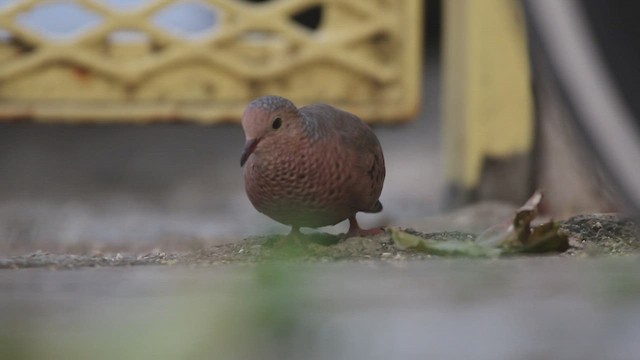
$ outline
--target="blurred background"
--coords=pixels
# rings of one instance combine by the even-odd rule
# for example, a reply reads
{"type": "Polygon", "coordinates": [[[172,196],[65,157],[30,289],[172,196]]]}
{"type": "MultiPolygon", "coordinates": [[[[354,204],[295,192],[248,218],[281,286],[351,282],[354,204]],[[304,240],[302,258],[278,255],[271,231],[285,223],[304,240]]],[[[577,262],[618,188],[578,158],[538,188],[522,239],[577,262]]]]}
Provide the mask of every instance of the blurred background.
{"type": "MultiPolygon", "coordinates": [[[[300,106],[315,102],[328,102],[354,112],[374,125],[384,147],[388,170],[383,198],[387,211],[363,220],[366,225],[388,224],[436,213],[440,209],[443,184],[440,143],[438,30],[424,32],[423,5],[419,0],[398,4],[386,0],[372,5],[323,1],[1,1],[0,6],[2,36],[0,72],[5,72],[0,91],[0,247],[7,249],[51,248],[89,244],[95,247],[188,247],[195,243],[219,243],[239,240],[247,236],[288,230],[254,210],[245,194],[239,159],[245,139],[239,121],[244,107],[253,99],[266,93],[289,97],[300,106]],[[431,33],[430,50],[424,50],[424,33],[431,33]],[[424,76],[423,61],[428,57],[429,74],[424,76]]],[[[346,224],[322,230],[336,233],[346,230],[346,224]]],[[[434,8],[432,17],[437,20],[439,11],[434,8]]]]}
{"type": "MultiPolygon", "coordinates": [[[[234,1],[86,0],[35,1],[1,0],[0,5],[0,246],[5,251],[87,243],[97,246],[182,246],[191,242],[217,243],[239,240],[249,235],[287,231],[252,208],[244,193],[239,157],[244,140],[238,121],[245,104],[257,96],[270,93],[289,97],[299,105],[323,101],[356,113],[374,126],[386,153],[387,177],[382,197],[385,212],[363,216],[365,226],[401,224],[479,201],[523,202],[536,187],[547,190],[546,214],[557,218],[585,212],[637,210],[639,177],[637,47],[632,45],[638,31],[628,2],[616,8],[595,0],[553,5],[551,1],[380,1],[368,2],[238,0],[234,1]]],[[[344,224],[321,231],[344,232],[344,224]]]]}
{"type": "MultiPolygon", "coordinates": [[[[0,0],[0,265],[8,267],[7,256],[20,253],[27,262],[56,253],[71,259],[145,259],[147,255],[159,255],[167,266],[114,267],[108,260],[93,268],[0,270],[0,359],[174,359],[178,358],[269,359],[635,359],[640,351],[640,263],[635,256],[536,256],[499,259],[429,258],[419,262],[393,258],[384,260],[172,266],[171,251],[239,241],[245,237],[289,230],[255,211],[245,196],[239,159],[245,139],[237,121],[248,101],[266,93],[288,96],[299,105],[324,101],[356,113],[372,125],[383,146],[387,167],[382,214],[362,216],[363,225],[418,225],[427,218],[462,207],[484,209],[475,204],[522,204],[536,188],[545,188],[544,215],[561,218],[580,213],[619,211],[637,214],[640,204],[640,144],[638,132],[640,104],[640,31],[638,2],[593,0],[77,0],[0,0]]],[[[465,220],[490,217],[481,211],[467,213],[465,220]]],[[[346,223],[319,231],[343,232],[346,223]]]]}

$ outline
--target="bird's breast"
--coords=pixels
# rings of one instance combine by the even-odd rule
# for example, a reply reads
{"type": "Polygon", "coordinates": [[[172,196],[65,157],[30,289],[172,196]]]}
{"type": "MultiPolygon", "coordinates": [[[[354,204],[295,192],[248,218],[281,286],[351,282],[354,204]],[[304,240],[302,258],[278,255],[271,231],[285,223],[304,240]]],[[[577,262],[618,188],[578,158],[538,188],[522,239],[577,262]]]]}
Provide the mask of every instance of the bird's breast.
{"type": "Polygon", "coordinates": [[[334,223],[347,217],[351,214],[352,210],[348,203],[349,182],[350,178],[348,172],[344,171],[345,161],[329,147],[317,143],[286,149],[272,150],[268,152],[257,150],[247,162],[245,169],[245,185],[248,196],[254,206],[260,211],[282,222],[287,223],[287,217],[301,216],[305,217],[316,216],[312,214],[328,213],[335,217],[330,220],[334,223]]]}

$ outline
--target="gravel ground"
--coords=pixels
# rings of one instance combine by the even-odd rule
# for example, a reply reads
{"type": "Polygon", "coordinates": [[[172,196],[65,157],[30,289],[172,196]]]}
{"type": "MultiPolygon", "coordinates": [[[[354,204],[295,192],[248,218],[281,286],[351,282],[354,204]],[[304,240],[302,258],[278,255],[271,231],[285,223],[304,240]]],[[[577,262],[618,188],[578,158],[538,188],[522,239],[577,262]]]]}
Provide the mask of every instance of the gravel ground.
{"type": "Polygon", "coordinates": [[[491,360],[534,359],[632,360],[640,353],[640,258],[635,256],[563,257],[551,256],[502,259],[450,259],[434,258],[423,261],[374,260],[302,263],[227,264],[208,267],[174,266],[152,266],[85,268],[69,271],[30,269],[0,271],[0,359],[199,359],[462,359],[491,360]]]}
{"type": "MultiPolygon", "coordinates": [[[[236,359],[459,359],[472,358],[482,360],[533,359],[631,360],[640,352],[640,255],[636,223],[623,217],[610,214],[574,217],[560,228],[569,238],[571,249],[563,254],[480,259],[438,257],[396,248],[389,234],[368,238],[342,238],[329,234],[313,234],[301,245],[281,247],[282,235],[252,237],[222,245],[206,245],[182,251],[112,252],[51,253],[42,251],[0,258],[0,303],[0,359],[140,359],[213,358],[236,359]]],[[[468,216],[476,212],[487,214],[487,205],[455,212],[451,222],[442,217],[423,221],[446,230],[450,225],[461,229],[482,228],[478,218],[468,223],[468,216]]],[[[434,240],[474,238],[474,232],[446,231],[429,233],[434,240]]]]}
{"type": "MultiPolygon", "coordinates": [[[[388,233],[369,238],[353,238],[343,239],[339,236],[321,233],[309,234],[300,244],[281,246],[286,237],[279,235],[251,237],[239,242],[198,248],[190,251],[168,252],[157,250],[142,254],[122,253],[75,254],[53,253],[40,251],[0,259],[0,268],[17,268],[46,267],[54,269],[69,269],[81,267],[99,267],[153,265],[190,265],[194,266],[233,263],[250,263],[268,260],[288,260],[320,262],[343,260],[389,260],[424,259],[432,256],[411,250],[402,250],[396,247],[391,237],[388,233]]],[[[612,214],[597,214],[576,216],[565,221],[559,231],[569,238],[570,249],[562,254],[570,256],[607,255],[635,255],[640,249],[640,241],[637,223],[628,218],[612,214]]],[[[476,234],[454,231],[422,234],[430,239],[438,241],[475,239],[476,234]]]]}

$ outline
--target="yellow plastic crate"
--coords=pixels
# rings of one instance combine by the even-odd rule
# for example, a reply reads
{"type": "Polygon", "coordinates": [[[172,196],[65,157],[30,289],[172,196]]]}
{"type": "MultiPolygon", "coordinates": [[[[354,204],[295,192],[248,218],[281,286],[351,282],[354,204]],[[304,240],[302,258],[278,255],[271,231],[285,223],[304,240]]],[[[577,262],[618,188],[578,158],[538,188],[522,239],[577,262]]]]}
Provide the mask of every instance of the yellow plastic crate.
{"type": "Polygon", "coordinates": [[[290,98],[299,105],[321,101],[332,103],[358,114],[367,120],[386,122],[408,120],[416,114],[419,103],[421,59],[422,0],[289,0],[259,1],[237,0],[129,0],[65,0],[55,1],[5,0],[0,3],[0,120],[30,119],[46,122],[119,122],[194,121],[209,123],[238,120],[246,104],[255,97],[266,94],[276,94],[290,98]],[[178,22],[176,14],[189,7],[196,16],[195,21],[178,22]],[[70,13],[80,16],[84,21],[74,20],[70,13]]]}

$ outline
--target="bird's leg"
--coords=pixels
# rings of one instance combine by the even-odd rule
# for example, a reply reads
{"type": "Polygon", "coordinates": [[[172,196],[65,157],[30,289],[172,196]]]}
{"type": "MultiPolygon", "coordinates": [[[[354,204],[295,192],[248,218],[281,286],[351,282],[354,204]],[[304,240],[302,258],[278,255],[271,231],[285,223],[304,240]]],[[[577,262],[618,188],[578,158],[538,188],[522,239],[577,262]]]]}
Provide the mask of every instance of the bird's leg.
{"type": "Polygon", "coordinates": [[[283,247],[284,245],[291,246],[295,246],[299,247],[305,245],[304,234],[300,230],[300,226],[292,226],[291,230],[288,235],[282,237],[278,244],[283,247]]]}
{"type": "Polygon", "coordinates": [[[299,226],[292,226],[291,231],[287,235],[281,236],[276,240],[272,244],[274,248],[292,247],[300,247],[304,245],[304,234],[300,230],[299,226]]]}
{"type": "Polygon", "coordinates": [[[377,235],[383,233],[384,229],[380,227],[369,229],[361,229],[356,219],[355,215],[351,217],[350,216],[349,221],[350,226],[346,236],[347,238],[352,237],[364,237],[377,235]]]}
{"type": "Polygon", "coordinates": [[[287,236],[287,238],[291,239],[296,238],[300,238],[302,234],[300,231],[300,228],[297,226],[292,226],[291,230],[287,236]]]}

